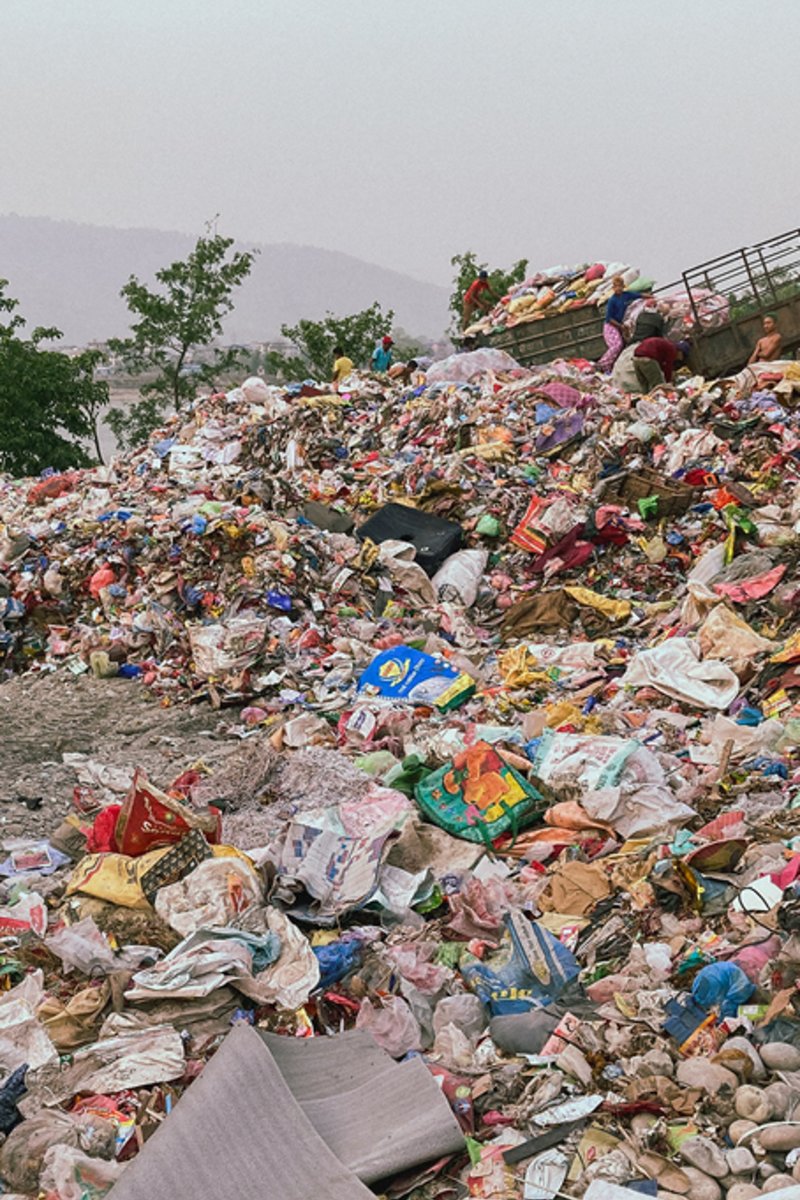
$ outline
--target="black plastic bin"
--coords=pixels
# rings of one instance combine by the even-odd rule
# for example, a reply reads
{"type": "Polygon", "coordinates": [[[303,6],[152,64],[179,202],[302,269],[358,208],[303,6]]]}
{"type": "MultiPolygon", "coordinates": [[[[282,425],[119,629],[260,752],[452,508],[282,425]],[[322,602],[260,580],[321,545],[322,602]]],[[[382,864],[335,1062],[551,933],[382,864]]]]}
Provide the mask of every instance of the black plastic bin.
{"type": "Polygon", "coordinates": [[[413,544],[416,550],[416,560],[429,576],[433,575],[447,558],[461,548],[463,533],[460,525],[402,504],[390,503],[377,511],[356,531],[357,537],[363,541],[368,539],[377,544],[390,540],[399,540],[413,544]]]}

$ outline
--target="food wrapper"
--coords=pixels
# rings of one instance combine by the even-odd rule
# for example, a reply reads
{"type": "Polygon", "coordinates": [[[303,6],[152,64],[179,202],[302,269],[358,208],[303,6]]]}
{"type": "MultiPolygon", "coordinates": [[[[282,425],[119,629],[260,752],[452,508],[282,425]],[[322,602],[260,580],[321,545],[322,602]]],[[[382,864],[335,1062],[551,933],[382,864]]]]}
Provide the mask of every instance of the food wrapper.
{"type": "Polygon", "coordinates": [[[443,657],[430,655],[407,646],[402,645],[382,652],[372,661],[359,680],[359,693],[408,702],[413,704],[431,706],[442,712],[448,711],[465,702],[475,691],[475,680],[451,665],[443,657]]]}

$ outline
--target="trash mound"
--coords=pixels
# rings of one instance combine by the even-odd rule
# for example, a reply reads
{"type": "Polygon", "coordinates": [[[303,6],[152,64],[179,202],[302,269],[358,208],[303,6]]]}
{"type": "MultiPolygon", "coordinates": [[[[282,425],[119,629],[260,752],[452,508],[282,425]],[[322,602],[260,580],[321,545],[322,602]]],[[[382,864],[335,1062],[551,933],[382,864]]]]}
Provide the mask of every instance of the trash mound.
{"type": "MultiPolygon", "coordinates": [[[[562,362],[528,371],[479,357],[466,371],[403,384],[357,376],[343,396],[310,384],[284,391],[252,379],[228,394],[206,398],[113,467],[2,484],[3,640],[12,689],[104,691],[110,711],[133,693],[164,717],[173,741],[163,758],[135,740],[106,760],[69,738],[55,775],[63,820],[4,839],[1,881],[0,1179],[8,1193],[51,1200],[257,1194],[267,1173],[284,1200],[304,1200],[321,1186],[334,1197],[492,1198],[796,1197],[800,1182],[800,673],[797,364],[758,365],[727,381],[687,378],[648,396],[626,395],[593,371],[562,362]],[[215,746],[202,754],[200,711],[217,720],[215,746]]],[[[50,769],[26,728],[32,798],[50,769]]]]}
{"type": "Polygon", "coordinates": [[[514,284],[489,313],[470,326],[466,334],[488,333],[582,308],[593,307],[601,308],[612,295],[612,279],[619,274],[628,291],[643,292],[652,288],[653,280],[643,276],[638,269],[619,261],[596,261],[569,265],[559,264],[534,273],[521,283],[514,284]]]}
{"type": "MultiPolygon", "coordinates": [[[[511,288],[490,311],[470,324],[463,336],[491,335],[505,329],[583,309],[602,310],[612,294],[612,282],[615,275],[622,278],[626,292],[642,296],[627,307],[623,323],[628,341],[644,304],[642,298],[654,288],[654,280],[622,262],[600,262],[554,266],[538,272],[511,288]]],[[[665,320],[667,336],[676,340],[689,335],[698,323],[704,329],[716,328],[727,323],[730,315],[730,303],[726,296],[706,288],[691,288],[691,295],[683,288],[658,291],[658,308],[665,320]]]]}

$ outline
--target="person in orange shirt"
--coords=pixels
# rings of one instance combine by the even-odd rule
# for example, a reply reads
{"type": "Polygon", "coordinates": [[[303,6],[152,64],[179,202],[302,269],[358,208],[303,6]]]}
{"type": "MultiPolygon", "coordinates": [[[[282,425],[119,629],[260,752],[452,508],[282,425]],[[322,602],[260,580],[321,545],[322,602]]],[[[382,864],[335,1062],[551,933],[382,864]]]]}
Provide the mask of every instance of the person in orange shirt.
{"type": "Polygon", "coordinates": [[[463,298],[463,328],[467,328],[471,323],[476,309],[484,313],[489,312],[499,299],[492,291],[489,284],[487,270],[481,270],[478,276],[470,285],[463,298]]]}

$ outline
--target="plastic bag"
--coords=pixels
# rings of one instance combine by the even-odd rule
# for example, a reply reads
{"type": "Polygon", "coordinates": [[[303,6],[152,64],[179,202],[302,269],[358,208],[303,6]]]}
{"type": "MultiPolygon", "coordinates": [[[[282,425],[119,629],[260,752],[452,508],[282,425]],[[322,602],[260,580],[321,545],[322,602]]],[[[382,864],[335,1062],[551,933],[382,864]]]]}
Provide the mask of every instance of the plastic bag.
{"type": "Polygon", "coordinates": [[[673,698],[698,708],[727,709],[739,693],[740,685],[735,673],[722,662],[712,659],[700,660],[698,644],[688,638],[674,637],[652,648],[638,652],[631,661],[621,681],[625,687],[652,687],[673,698]]]}
{"type": "Polygon", "coordinates": [[[570,781],[573,788],[577,785],[584,791],[616,785],[620,782],[629,759],[637,752],[636,740],[600,735],[562,733],[547,729],[536,746],[533,761],[533,774],[542,781],[556,789],[562,781],[570,781]]]}
{"type": "Polygon", "coordinates": [[[432,364],[426,372],[426,380],[428,384],[435,383],[467,381],[476,376],[492,372],[503,372],[520,370],[519,364],[506,352],[492,348],[484,347],[471,352],[455,354],[432,364]]]}
{"type": "Polygon", "coordinates": [[[104,1009],[110,997],[110,984],[105,980],[100,986],[91,986],[83,988],[74,994],[65,1002],[55,996],[49,995],[37,1009],[36,1017],[60,1054],[71,1050],[92,1040],[104,1009]]]}
{"type": "Polygon", "coordinates": [[[724,660],[739,674],[749,666],[756,655],[775,649],[775,643],[759,635],[740,617],[723,604],[719,604],[708,615],[696,635],[702,655],[724,660]]]}
{"type": "Polygon", "coordinates": [[[757,988],[738,965],[730,962],[716,962],[703,967],[694,978],[692,986],[692,998],[705,1010],[718,1009],[722,1017],[734,1017],[739,1006],[747,1003],[757,988]]]}
{"type": "Polygon", "coordinates": [[[434,1041],[433,1052],[447,1068],[455,1071],[473,1067],[474,1049],[472,1041],[464,1032],[452,1023],[443,1026],[437,1031],[434,1041]]]}
{"type": "Polygon", "coordinates": [[[281,950],[277,938],[270,944],[270,935],[263,937],[248,934],[241,930],[219,929],[214,930],[202,929],[183,940],[162,960],[150,967],[136,972],[126,993],[126,999],[135,1002],[168,999],[201,999],[228,984],[239,985],[240,981],[252,978],[255,961],[267,955],[276,960],[281,950]]]}
{"type": "Polygon", "coordinates": [[[289,411],[290,405],[277,394],[277,389],[271,389],[259,376],[250,376],[238,388],[228,394],[228,402],[238,403],[240,397],[250,404],[265,408],[267,417],[276,417],[284,414],[289,411]]]}
{"type": "Polygon", "coordinates": [[[454,757],[450,762],[421,781],[415,790],[415,798],[426,817],[450,833],[468,840],[488,843],[505,833],[514,833],[526,827],[544,811],[546,803],[535,788],[506,762],[489,743],[479,741],[454,757]]]}
{"type": "Polygon", "coordinates": [[[433,583],[421,565],[415,561],[417,552],[413,543],[389,539],[380,543],[378,550],[378,563],[388,574],[393,584],[402,589],[412,601],[421,605],[433,605],[436,601],[436,591],[433,583]]]}
{"type": "Polygon", "coordinates": [[[88,1156],[77,1148],[58,1143],[48,1150],[43,1159],[44,1168],[41,1178],[41,1187],[47,1190],[50,1200],[100,1200],[108,1194],[124,1170],[124,1164],[88,1156]]]}
{"type": "Polygon", "coordinates": [[[43,897],[36,892],[22,893],[12,905],[0,907],[0,936],[18,936],[31,931],[40,937],[44,937],[47,927],[47,908],[43,897]]]}
{"type": "Polygon", "coordinates": [[[23,1118],[17,1107],[17,1103],[26,1092],[25,1078],[28,1068],[27,1064],[23,1064],[8,1075],[0,1091],[0,1132],[7,1134],[21,1122],[23,1118]]]}
{"type": "Polygon", "coordinates": [[[412,810],[409,800],[401,792],[380,787],[372,781],[367,791],[356,799],[344,799],[336,806],[314,811],[298,812],[270,851],[278,871],[277,888],[292,896],[300,883],[315,901],[314,909],[321,914],[332,915],[354,907],[368,899],[375,890],[386,843],[390,835],[403,827],[412,810]]]}
{"type": "MultiPolygon", "coordinates": [[[[623,838],[641,837],[677,830],[695,815],[694,810],[674,797],[664,782],[662,772],[662,780],[652,782],[629,777],[618,787],[601,788],[587,793],[580,802],[589,816],[599,826],[611,826],[617,835],[623,838]]],[[[655,757],[644,748],[640,748],[636,757],[647,763],[647,755],[661,769],[655,757]]],[[[635,762],[631,758],[629,766],[635,762]]]]}
{"type": "Polygon", "coordinates": [[[570,951],[540,924],[530,921],[519,911],[505,917],[506,930],[499,948],[483,960],[474,959],[465,961],[461,973],[493,1015],[526,1011],[553,1002],[579,973],[579,965],[570,951]]]}
{"type": "Polygon", "coordinates": [[[434,941],[416,941],[389,947],[386,952],[386,958],[403,981],[410,984],[424,996],[431,997],[439,993],[452,980],[452,973],[449,968],[437,962],[438,946],[434,941]]]}
{"type": "Polygon", "coordinates": [[[486,1029],[488,1021],[484,1007],[478,996],[471,993],[461,993],[442,998],[436,1006],[433,1017],[433,1029],[436,1034],[447,1025],[453,1025],[459,1029],[468,1037],[477,1037],[486,1029]]]}
{"type": "Polygon", "coordinates": [[[466,940],[474,937],[493,943],[497,942],[503,930],[503,915],[510,907],[502,882],[498,880],[483,881],[473,875],[463,883],[458,893],[448,895],[447,900],[450,910],[448,928],[466,940]]]}
{"type": "Polygon", "coordinates": [[[439,601],[460,604],[467,608],[474,604],[488,559],[488,551],[479,549],[464,549],[450,556],[436,573],[431,581],[439,601]]]}
{"type": "Polygon", "coordinates": [[[46,946],[62,961],[65,975],[75,968],[87,976],[98,971],[106,975],[114,970],[116,965],[113,952],[92,917],[87,917],[71,926],[65,926],[49,936],[46,940],[46,946]]]}
{"type": "Polygon", "coordinates": [[[409,1005],[401,996],[388,996],[375,1004],[367,997],[363,1002],[356,1020],[356,1028],[364,1030],[370,1033],[378,1045],[394,1058],[400,1058],[410,1051],[422,1049],[422,1035],[420,1027],[409,1005]]]}
{"type": "Polygon", "coordinates": [[[38,968],[8,992],[0,993],[0,1062],[3,1072],[14,1070],[24,1064],[32,1069],[58,1060],[57,1051],[37,1017],[37,1012],[44,997],[43,972],[38,968]]]}
{"type": "Polygon", "coordinates": [[[123,854],[103,853],[86,855],[73,869],[66,891],[68,896],[79,892],[128,908],[149,910],[150,906],[141,885],[141,877],[149,870],[169,851],[168,846],[134,858],[123,854]]]}
{"type": "Polygon", "coordinates": [[[201,863],[184,878],[159,890],[154,906],[158,915],[182,936],[186,936],[203,927],[226,926],[231,924],[239,914],[262,901],[261,882],[254,869],[241,859],[232,857],[210,859],[201,863]]]}
{"type": "Polygon", "coordinates": [[[415,705],[431,705],[441,712],[445,712],[465,702],[475,692],[475,680],[451,665],[445,658],[428,654],[404,645],[382,651],[370,664],[359,680],[358,689],[360,693],[408,702],[415,705]]]}
{"type": "Polygon", "coordinates": [[[248,980],[236,980],[237,989],[262,1004],[273,1004],[293,1012],[307,1002],[310,994],[319,985],[320,977],[319,963],[307,939],[285,914],[274,908],[267,908],[266,913],[270,932],[278,937],[280,944],[280,954],[277,960],[253,978],[252,983],[248,980]]]}
{"type": "Polygon", "coordinates": [[[128,855],[138,855],[163,846],[174,845],[192,830],[199,830],[210,843],[218,843],[220,839],[220,813],[216,810],[196,811],[154,786],[141,770],[137,770],[116,822],[114,838],[120,853],[128,855]]]}
{"type": "Polygon", "coordinates": [[[326,988],[340,980],[361,964],[362,944],[356,940],[345,942],[340,940],[321,946],[313,947],[313,952],[319,964],[320,970],[320,987],[326,988]]]}
{"type": "Polygon", "coordinates": [[[37,1194],[44,1157],[51,1146],[64,1145],[87,1151],[96,1156],[110,1159],[114,1154],[116,1135],[115,1125],[91,1115],[75,1117],[56,1109],[47,1109],[33,1115],[11,1132],[0,1150],[0,1175],[5,1183],[18,1192],[37,1194]]]}
{"type": "Polygon", "coordinates": [[[225,624],[196,625],[187,628],[196,673],[203,678],[218,677],[243,670],[254,663],[261,653],[269,624],[265,619],[244,616],[232,618],[225,624]]]}

